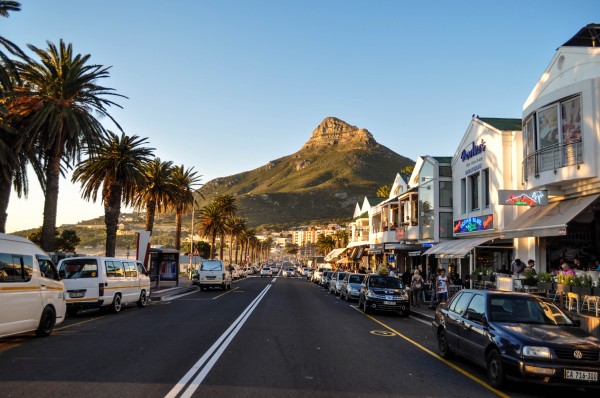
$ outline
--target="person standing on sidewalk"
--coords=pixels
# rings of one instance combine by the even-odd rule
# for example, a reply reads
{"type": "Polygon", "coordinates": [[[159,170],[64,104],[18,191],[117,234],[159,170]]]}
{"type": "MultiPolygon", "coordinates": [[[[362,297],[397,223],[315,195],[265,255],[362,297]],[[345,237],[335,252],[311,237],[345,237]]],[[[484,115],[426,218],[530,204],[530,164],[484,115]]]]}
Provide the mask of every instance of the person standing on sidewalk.
{"type": "Polygon", "coordinates": [[[424,282],[419,270],[417,268],[412,276],[411,285],[411,289],[412,305],[419,308],[421,301],[421,297],[423,289],[423,284],[424,282]]]}
{"type": "Polygon", "coordinates": [[[448,278],[447,278],[445,269],[442,268],[439,276],[437,277],[436,282],[436,289],[439,302],[446,302],[448,299],[448,278]]]}

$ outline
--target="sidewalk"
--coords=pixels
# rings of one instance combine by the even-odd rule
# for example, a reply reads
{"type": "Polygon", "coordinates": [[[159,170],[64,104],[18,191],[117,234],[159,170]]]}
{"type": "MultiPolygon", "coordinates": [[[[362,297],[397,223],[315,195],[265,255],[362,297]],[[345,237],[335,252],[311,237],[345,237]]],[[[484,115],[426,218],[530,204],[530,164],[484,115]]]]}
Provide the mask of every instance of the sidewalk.
{"type": "Polygon", "coordinates": [[[192,282],[187,275],[181,275],[178,281],[160,281],[158,285],[156,281],[151,281],[151,290],[150,299],[153,301],[160,301],[168,297],[177,295],[192,291],[199,290],[198,286],[192,284],[192,282]]]}
{"type": "Polygon", "coordinates": [[[432,321],[434,320],[435,312],[435,307],[434,307],[430,309],[427,304],[423,303],[418,307],[412,306],[410,308],[410,312],[411,316],[414,316],[425,320],[432,321]]]}

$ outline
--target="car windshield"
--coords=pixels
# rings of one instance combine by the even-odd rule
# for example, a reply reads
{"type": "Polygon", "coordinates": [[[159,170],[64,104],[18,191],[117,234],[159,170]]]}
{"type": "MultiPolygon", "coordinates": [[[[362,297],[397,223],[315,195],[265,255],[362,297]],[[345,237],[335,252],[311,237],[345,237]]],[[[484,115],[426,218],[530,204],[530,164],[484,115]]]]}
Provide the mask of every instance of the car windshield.
{"type": "Polygon", "coordinates": [[[400,279],[395,277],[389,276],[382,276],[372,276],[369,283],[371,287],[382,287],[386,288],[399,289],[403,288],[403,285],[400,279]]]}
{"type": "Polygon", "coordinates": [[[66,271],[65,272],[64,278],[69,279],[90,278],[94,278],[98,276],[98,265],[97,260],[93,258],[87,259],[75,259],[63,260],[60,266],[60,270],[66,271]]]}
{"type": "Polygon", "coordinates": [[[362,283],[364,279],[364,275],[351,275],[349,278],[349,283],[362,283]]]}
{"type": "Polygon", "coordinates": [[[573,325],[573,323],[557,306],[552,303],[537,297],[523,296],[492,296],[490,300],[490,320],[497,322],[523,323],[532,324],[561,325],[573,325]]]}
{"type": "Polygon", "coordinates": [[[341,280],[339,281],[343,280],[347,273],[343,272],[340,272],[338,275],[338,280],[341,280]]]}

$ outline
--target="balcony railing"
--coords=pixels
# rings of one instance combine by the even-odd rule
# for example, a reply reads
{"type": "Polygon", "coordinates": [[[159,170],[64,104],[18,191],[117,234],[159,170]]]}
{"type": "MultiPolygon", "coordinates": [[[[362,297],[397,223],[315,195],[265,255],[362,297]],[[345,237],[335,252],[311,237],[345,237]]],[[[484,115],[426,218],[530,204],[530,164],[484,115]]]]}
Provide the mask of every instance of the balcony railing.
{"type": "Polygon", "coordinates": [[[522,181],[528,181],[531,176],[538,177],[541,172],[553,170],[556,174],[558,168],[576,165],[578,166],[583,163],[583,153],[581,140],[555,145],[545,148],[527,156],[523,161],[522,166],[522,181]]]}

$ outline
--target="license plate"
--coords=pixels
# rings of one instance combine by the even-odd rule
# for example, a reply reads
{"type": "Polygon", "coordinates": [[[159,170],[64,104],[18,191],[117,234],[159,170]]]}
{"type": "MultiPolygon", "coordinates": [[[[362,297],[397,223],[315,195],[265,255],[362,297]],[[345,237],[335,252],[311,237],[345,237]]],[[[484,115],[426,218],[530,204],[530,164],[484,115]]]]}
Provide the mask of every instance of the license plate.
{"type": "Polygon", "coordinates": [[[393,301],[384,301],[384,305],[394,305],[397,304],[393,301]]]}
{"type": "Polygon", "coordinates": [[[70,292],[69,294],[70,298],[80,298],[84,297],[84,292],[70,292]]]}
{"type": "Polygon", "coordinates": [[[585,371],[573,370],[565,370],[565,379],[574,380],[594,381],[598,381],[598,372],[585,371]]]}
{"type": "Polygon", "coordinates": [[[216,279],[216,276],[207,276],[208,281],[209,280],[213,280],[216,279]]]}

